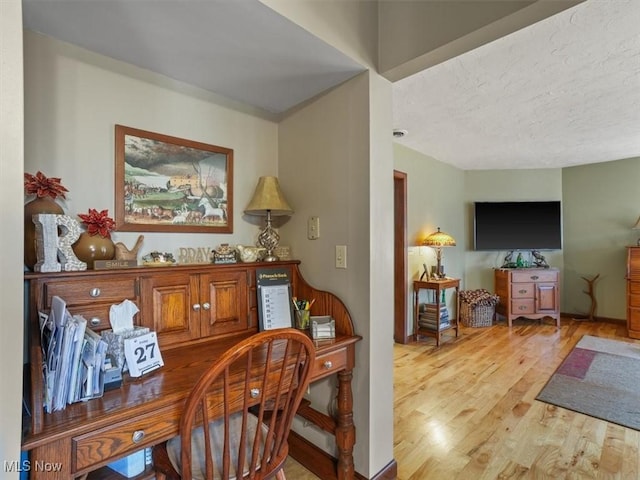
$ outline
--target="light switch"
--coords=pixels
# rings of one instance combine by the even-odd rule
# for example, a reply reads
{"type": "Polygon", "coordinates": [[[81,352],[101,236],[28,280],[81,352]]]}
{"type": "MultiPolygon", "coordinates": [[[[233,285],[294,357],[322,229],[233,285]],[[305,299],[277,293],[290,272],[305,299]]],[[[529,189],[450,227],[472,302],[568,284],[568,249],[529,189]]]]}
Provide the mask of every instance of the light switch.
{"type": "Polygon", "coordinates": [[[318,239],[320,235],[319,224],[319,217],[317,216],[311,216],[308,220],[308,239],[313,240],[318,239]]]}
{"type": "Polygon", "coordinates": [[[335,250],[335,268],[346,269],[347,267],[347,245],[336,245],[335,250]]]}

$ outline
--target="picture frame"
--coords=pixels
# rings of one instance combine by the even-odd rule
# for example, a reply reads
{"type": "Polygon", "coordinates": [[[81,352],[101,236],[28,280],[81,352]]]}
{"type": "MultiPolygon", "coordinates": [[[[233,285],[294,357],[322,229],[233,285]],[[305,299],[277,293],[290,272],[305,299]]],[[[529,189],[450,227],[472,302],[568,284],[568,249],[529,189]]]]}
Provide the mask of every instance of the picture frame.
{"type": "Polygon", "coordinates": [[[233,233],[233,149],[194,141],[120,125],[115,125],[115,219],[117,231],[134,231],[188,233],[233,233]]]}

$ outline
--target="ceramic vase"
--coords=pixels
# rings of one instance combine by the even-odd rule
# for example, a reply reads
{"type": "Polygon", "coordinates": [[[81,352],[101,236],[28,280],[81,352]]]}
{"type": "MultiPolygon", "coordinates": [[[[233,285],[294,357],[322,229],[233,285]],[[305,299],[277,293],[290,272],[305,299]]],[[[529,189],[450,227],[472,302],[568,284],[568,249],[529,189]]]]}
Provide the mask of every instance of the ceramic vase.
{"type": "Polygon", "coordinates": [[[83,232],[78,240],[72,246],[74,252],[78,259],[87,263],[87,269],[94,269],[94,260],[112,260],[115,256],[115,246],[113,242],[110,238],[106,238],[99,235],[91,235],[87,232],[83,232]]]}
{"type": "Polygon", "coordinates": [[[36,236],[35,225],[31,217],[35,214],[64,214],[63,208],[50,197],[38,197],[29,202],[24,205],[24,263],[31,271],[37,262],[36,243],[36,236]]]}

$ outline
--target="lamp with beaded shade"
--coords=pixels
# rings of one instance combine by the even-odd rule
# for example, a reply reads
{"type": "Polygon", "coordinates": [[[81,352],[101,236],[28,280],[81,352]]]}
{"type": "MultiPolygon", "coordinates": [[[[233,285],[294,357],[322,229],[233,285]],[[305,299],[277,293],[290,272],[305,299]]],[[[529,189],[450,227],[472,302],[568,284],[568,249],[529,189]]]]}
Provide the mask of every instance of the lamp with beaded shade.
{"type": "Polygon", "coordinates": [[[447,233],[441,232],[440,227],[438,227],[436,232],[430,234],[423,240],[422,245],[435,248],[436,252],[437,265],[436,270],[436,275],[439,277],[444,277],[444,274],[441,263],[442,255],[442,248],[447,247],[456,246],[456,240],[447,233]]]}

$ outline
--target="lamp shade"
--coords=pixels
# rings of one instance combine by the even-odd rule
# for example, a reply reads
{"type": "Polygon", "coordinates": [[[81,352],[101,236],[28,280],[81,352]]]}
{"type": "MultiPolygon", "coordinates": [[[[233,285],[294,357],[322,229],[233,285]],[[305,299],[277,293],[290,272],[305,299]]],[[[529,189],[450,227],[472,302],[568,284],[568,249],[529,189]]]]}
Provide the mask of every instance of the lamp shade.
{"type": "Polygon", "coordinates": [[[440,231],[440,227],[438,227],[436,232],[429,235],[423,240],[422,245],[432,247],[445,247],[456,246],[456,242],[455,239],[446,233],[440,231]]]}
{"type": "Polygon", "coordinates": [[[271,176],[264,176],[259,178],[253,197],[245,209],[245,213],[251,215],[266,215],[268,210],[274,216],[290,215],[294,212],[287,202],[280,188],[277,177],[271,176]]]}

